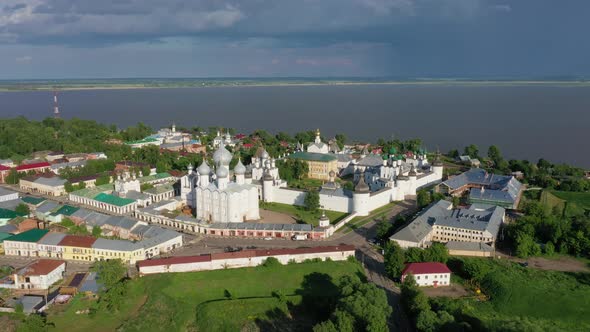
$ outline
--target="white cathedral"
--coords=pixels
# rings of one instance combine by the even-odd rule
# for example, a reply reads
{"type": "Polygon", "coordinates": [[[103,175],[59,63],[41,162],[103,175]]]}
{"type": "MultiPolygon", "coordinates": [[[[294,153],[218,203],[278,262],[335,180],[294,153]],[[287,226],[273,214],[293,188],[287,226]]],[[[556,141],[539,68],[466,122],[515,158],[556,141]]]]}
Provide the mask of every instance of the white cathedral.
{"type": "Polygon", "coordinates": [[[240,222],[260,219],[258,189],[256,185],[251,184],[251,179],[246,182],[246,168],[239,159],[233,171],[233,178],[230,173],[229,166],[233,156],[222,144],[213,155],[214,171],[207,163],[205,159],[195,172],[191,164],[188,168],[188,174],[181,179],[181,198],[186,199],[186,203],[195,209],[197,218],[211,223],[216,222],[240,222]]]}

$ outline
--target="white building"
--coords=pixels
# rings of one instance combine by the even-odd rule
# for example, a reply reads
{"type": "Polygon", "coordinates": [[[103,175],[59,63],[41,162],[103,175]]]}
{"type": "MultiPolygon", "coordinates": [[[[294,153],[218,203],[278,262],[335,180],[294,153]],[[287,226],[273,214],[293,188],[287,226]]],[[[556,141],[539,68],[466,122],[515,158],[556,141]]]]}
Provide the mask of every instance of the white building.
{"type": "Polygon", "coordinates": [[[189,165],[188,174],[181,178],[181,196],[186,197],[187,204],[195,209],[197,218],[209,222],[240,222],[259,219],[258,188],[254,185],[246,182],[246,168],[240,160],[233,171],[235,179],[230,176],[229,166],[233,155],[222,145],[213,155],[215,167],[215,173],[205,160],[194,172],[192,165],[189,165]]]}
{"type": "Polygon", "coordinates": [[[13,275],[14,285],[16,289],[47,289],[52,285],[64,277],[66,266],[66,262],[61,260],[40,259],[26,266],[13,275]]]}
{"type": "Polygon", "coordinates": [[[314,142],[315,143],[310,143],[307,148],[307,152],[314,153],[321,153],[325,154],[329,153],[329,146],[321,141],[320,131],[318,128],[316,131],[316,136],[314,142]]]}
{"type": "Polygon", "coordinates": [[[231,135],[228,130],[224,135],[222,132],[218,131],[216,136],[213,140],[213,147],[215,148],[219,148],[222,146],[228,146],[233,147],[237,144],[236,140],[233,140],[231,135]]]}
{"type": "Polygon", "coordinates": [[[451,281],[451,272],[445,264],[437,262],[426,262],[422,263],[409,263],[402,272],[401,281],[403,282],[408,275],[412,275],[419,286],[431,286],[435,287],[442,286],[449,286],[451,281]]]}

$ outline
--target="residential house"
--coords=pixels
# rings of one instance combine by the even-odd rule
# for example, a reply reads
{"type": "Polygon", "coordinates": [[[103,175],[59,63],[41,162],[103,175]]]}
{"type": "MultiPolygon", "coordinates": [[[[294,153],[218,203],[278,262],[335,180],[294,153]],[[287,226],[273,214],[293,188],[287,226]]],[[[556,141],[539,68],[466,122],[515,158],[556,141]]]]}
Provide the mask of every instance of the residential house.
{"type": "Polygon", "coordinates": [[[37,163],[26,164],[22,164],[16,167],[15,170],[19,173],[29,173],[27,172],[43,173],[51,170],[51,166],[52,165],[47,162],[35,162],[37,163]]]}
{"type": "Polygon", "coordinates": [[[17,271],[13,276],[15,288],[20,289],[47,289],[52,285],[64,277],[66,266],[66,262],[61,260],[40,259],[32,263],[17,271]]]}
{"type": "Polygon", "coordinates": [[[445,264],[437,262],[424,262],[420,263],[408,263],[402,272],[401,278],[402,283],[408,275],[412,275],[419,286],[431,286],[435,287],[442,286],[449,286],[451,282],[451,272],[445,264]]]}
{"type": "Polygon", "coordinates": [[[10,173],[11,169],[10,167],[3,165],[0,164],[0,183],[6,183],[6,179],[7,179],[10,173]]]}

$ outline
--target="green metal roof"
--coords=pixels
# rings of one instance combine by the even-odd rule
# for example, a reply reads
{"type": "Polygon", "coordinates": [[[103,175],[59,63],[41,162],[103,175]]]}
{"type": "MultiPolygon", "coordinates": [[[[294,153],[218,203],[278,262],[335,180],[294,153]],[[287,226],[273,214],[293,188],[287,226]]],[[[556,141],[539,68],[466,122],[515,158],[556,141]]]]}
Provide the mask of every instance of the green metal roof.
{"type": "Polygon", "coordinates": [[[144,138],[146,139],[131,141],[126,142],[124,143],[130,145],[135,144],[139,144],[146,143],[157,142],[158,140],[154,138],[144,138]]]}
{"type": "Polygon", "coordinates": [[[22,200],[22,201],[29,204],[36,205],[37,205],[45,201],[45,199],[31,196],[26,196],[20,199],[22,200]]]}
{"type": "Polygon", "coordinates": [[[71,194],[82,197],[89,198],[93,198],[99,194],[101,193],[110,192],[113,190],[114,186],[113,184],[105,184],[103,185],[97,186],[93,188],[86,188],[72,192],[71,194]]]}
{"type": "Polygon", "coordinates": [[[20,216],[19,214],[18,214],[14,211],[2,208],[0,208],[0,219],[13,219],[20,216]]]}
{"type": "Polygon", "coordinates": [[[332,161],[337,160],[337,157],[329,154],[316,153],[304,152],[296,152],[288,156],[292,159],[297,159],[309,161],[313,161],[328,162],[332,161]]]}
{"type": "Polygon", "coordinates": [[[113,205],[119,206],[123,206],[131,204],[135,202],[135,200],[120,197],[109,194],[101,193],[95,197],[93,198],[97,201],[113,205]]]}
{"type": "Polygon", "coordinates": [[[10,238],[10,241],[27,242],[37,242],[42,238],[49,232],[48,230],[38,229],[31,229],[31,230],[15,235],[10,238]]]}
{"type": "Polygon", "coordinates": [[[9,233],[0,232],[0,243],[1,243],[6,239],[11,237],[13,235],[9,233]]]}
{"type": "Polygon", "coordinates": [[[167,178],[172,177],[172,175],[166,172],[161,172],[163,173],[158,173],[154,175],[145,176],[138,179],[141,182],[139,183],[144,183],[152,181],[159,180],[167,178]]]}
{"type": "Polygon", "coordinates": [[[70,216],[74,213],[80,209],[77,207],[72,206],[68,205],[63,205],[63,206],[53,213],[50,215],[56,216],[61,214],[62,215],[70,216]]]}

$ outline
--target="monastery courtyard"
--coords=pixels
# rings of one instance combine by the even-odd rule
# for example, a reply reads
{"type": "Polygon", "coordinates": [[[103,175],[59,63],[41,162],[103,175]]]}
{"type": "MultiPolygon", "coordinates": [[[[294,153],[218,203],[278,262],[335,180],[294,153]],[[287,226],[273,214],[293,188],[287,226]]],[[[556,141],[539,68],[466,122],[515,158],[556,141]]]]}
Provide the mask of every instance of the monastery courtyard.
{"type": "Polygon", "coordinates": [[[249,222],[257,223],[274,224],[296,224],[297,222],[295,218],[289,214],[273,211],[261,209],[259,210],[261,219],[256,221],[246,221],[249,222]]]}

